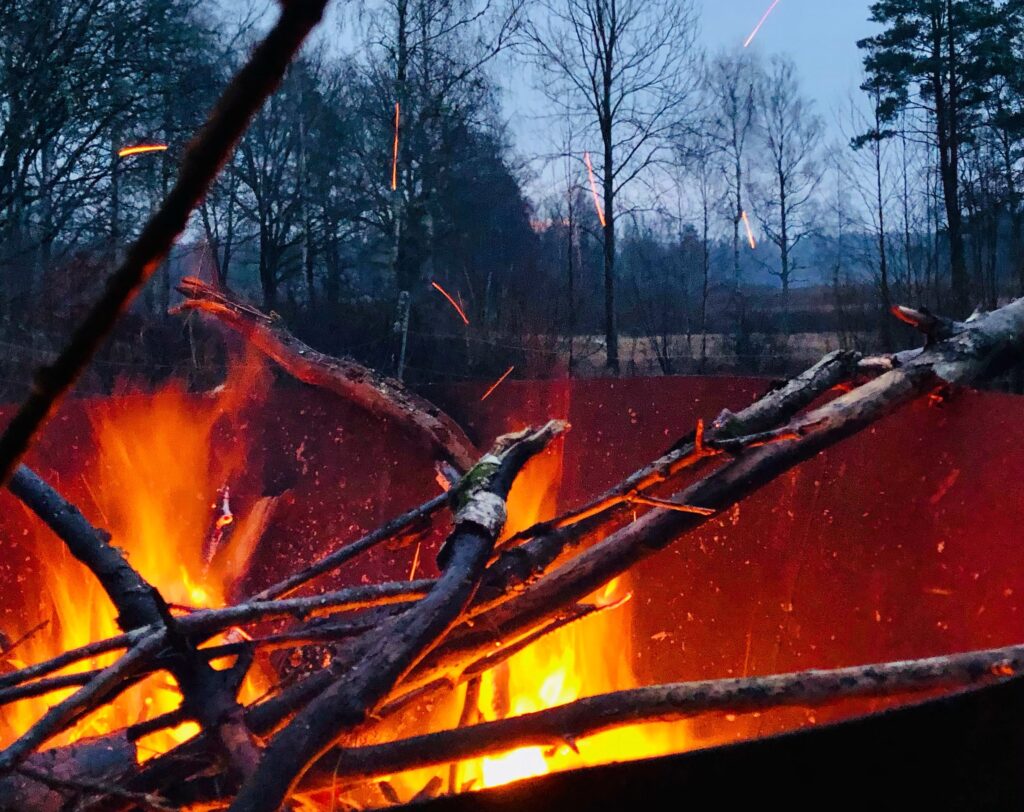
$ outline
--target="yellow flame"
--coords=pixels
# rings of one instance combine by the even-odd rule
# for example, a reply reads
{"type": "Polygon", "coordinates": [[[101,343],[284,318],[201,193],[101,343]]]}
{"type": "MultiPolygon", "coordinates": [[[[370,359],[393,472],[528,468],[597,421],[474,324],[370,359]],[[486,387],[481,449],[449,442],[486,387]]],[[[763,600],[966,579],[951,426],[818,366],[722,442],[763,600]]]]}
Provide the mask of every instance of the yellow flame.
{"type": "MultiPolygon", "coordinates": [[[[211,502],[221,484],[240,472],[245,461],[244,448],[227,455],[214,453],[214,428],[230,397],[206,401],[187,394],[181,387],[170,386],[152,395],[119,396],[91,406],[89,413],[95,440],[95,457],[75,481],[61,483],[86,509],[96,523],[111,532],[113,543],[124,551],[130,563],[174,606],[215,607],[224,605],[231,582],[238,573],[206,566],[202,559],[203,542],[212,525],[211,502]]],[[[66,651],[119,633],[115,610],[95,579],[56,542],[49,530],[33,519],[29,552],[38,560],[41,580],[23,593],[40,595],[40,603],[23,622],[28,626],[49,618],[49,625],[26,641],[16,652],[20,661],[40,662],[66,651]]],[[[174,679],[160,672],[148,678],[52,741],[55,747],[142,722],[178,708],[181,697],[174,679]]],[[[34,723],[51,705],[72,693],[68,690],[4,706],[0,715],[0,744],[7,744],[34,723]]],[[[175,729],[146,736],[137,743],[140,760],[161,753],[196,734],[196,724],[188,723],[175,729]]],[[[78,664],[60,674],[106,667],[117,659],[117,652],[78,664]]],[[[259,674],[252,675],[243,689],[243,698],[253,699],[263,692],[259,674]]]]}

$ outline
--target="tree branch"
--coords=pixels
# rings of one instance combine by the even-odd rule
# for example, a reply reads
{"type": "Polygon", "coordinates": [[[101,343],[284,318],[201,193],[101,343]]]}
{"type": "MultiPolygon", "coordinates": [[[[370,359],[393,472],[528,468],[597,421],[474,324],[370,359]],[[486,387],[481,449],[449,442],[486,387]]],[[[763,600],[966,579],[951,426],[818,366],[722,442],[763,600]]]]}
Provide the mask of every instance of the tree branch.
{"type": "Polygon", "coordinates": [[[63,351],[53,363],[39,370],[33,389],[0,436],[0,483],[6,483],[37,433],[63,395],[69,390],[110,332],[121,313],[163,261],[177,236],[185,229],[190,214],[197,207],[257,111],[277,87],[294,55],[320,20],[327,0],[287,0],[275,25],[227,87],[200,133],[186,151],[177,182],[130,249],[122,265],[109,278],[103,295],[73,333],[63,351]]]}
{"type": "Polygon", "coordinates": [[[291,375],[302,382],[326,389],[354,403],[372,414],[390,419],[424,441],[431,452],[466,471],[480,454],[457,423],[436,406],[408,389],[399,381],[384,376],[350,359],[332,357],[313,350],[289,333],[280,320],[215,289],[195,278],[185,278],[178,287],[186,300],[171,312],[196,310],[214,317],[272,359],[291,375]]]}
{"type": "Polygon", "coordinates": [[[410,611],[390,621],[360,645],[351,659],[351,669],[295,716],[266,749],[258,772],[242,786],[231,808],[235,812],[271,812],[278,809],[307,766],[330,747],[340,734],[361,724],[408,670],[414,667],[460,617],[473,596],[506,517],[505,500],[515,478],[527,461],[545,448],[568,428],[564,423],[552,422],[542,429],[501,438],[493,451],[470,470],[451,494],[455,516],[453,530],[439,556],[442,575],[434,589],[410,611]]]}

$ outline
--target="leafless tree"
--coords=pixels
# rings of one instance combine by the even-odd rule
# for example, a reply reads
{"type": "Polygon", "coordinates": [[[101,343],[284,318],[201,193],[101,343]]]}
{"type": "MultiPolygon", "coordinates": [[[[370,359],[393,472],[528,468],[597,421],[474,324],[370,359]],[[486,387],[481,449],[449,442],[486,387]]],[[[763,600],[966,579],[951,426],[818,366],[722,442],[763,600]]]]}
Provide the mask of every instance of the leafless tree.
{"type": "Polygon", "coordinates": [[[629,186],[649,173],[667,154],[674,125],[684,113],[697,81],[696,16],[693,0],[538,0],[528,31],[531,49],[544,77],[543,91],[561,107],[566,105],[580,124],[600,138],[601,152],[593,162],[600,203],[604,243],[605,332],[608,369],[617,375],[620,370],[616,297],[616,227],[620,197],[629,186]]]}
{"type": "Polygon", "coordinates": [[[789,333],[789,295],[797,267],[793,252],[803,240],[815,230],[816,192],[822,176],[820,156],[823,128],[821,120],[801,94],[794,64],[786,57],[773,57],[767,70],[761,75],[756,87],[756,99],[762,115],[758,132],[765,159],[759,174],[760,204],[757,216],[764,232],[779,251],[779,268],[771,272],[780,279],[783,297],[783,322],[785,331],[789,333]]]}
{"type": "Polygon", "coordinates": [[[742,283],[740,258],[742,221],[745,210],[745,191],[751,138],[758,120],[755,98],[755,88],[759,66],[745,50],[732,53],[722,53],[712,60],[705,78],[706,103],[710,111],[709,132],[717,145],[721,169],[728,182],[727,203],[732,226],[733,286],[738,291],[742,283]]]}

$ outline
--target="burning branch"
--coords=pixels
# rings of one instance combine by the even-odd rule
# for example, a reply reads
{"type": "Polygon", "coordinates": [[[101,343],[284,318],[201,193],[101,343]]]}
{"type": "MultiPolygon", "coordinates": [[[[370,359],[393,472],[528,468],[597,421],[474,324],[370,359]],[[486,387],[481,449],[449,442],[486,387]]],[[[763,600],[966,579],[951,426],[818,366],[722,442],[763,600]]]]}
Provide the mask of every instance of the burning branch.
{"type": "Polygon", "coordinates": [[[241,717],[241,708],[236,699],[237,686],[223,679],[180,633],[163,597],[131,567],[120,552],[109,544],[109,537],[92,527],[80,512],[26,466],[19,466],[9,484],[9,489],[58,535],[75,557],[95,575],[119,612],[118,623],[125,632],[147,627],[162,629],[163,633],[154,632],[135,645],[114,665],[104,670],[73,696],[56,706],[27,733],[0,754],[0,774],[8,771],[22,760],[36,747],[75,722],[83,712],[98,702],[103,704],[136,673],[145,659],[163,645],[169,644],[176,654],[166,664],[181,688],[184,706],[206,729],[216,731],[226,754],[241,775],[248,774],[255,765],[256,749],[241,717]]]}
{"type": "Polygon", "coordinates": [[[415,666],[457,622],[473,596],[506,519],[505,499],[522,467],[568,428],[565,423],[553,422],[543,428],[501,438],[493,451],[469,471],[452,494],[455,526],[437,559],[443,573],[434,590],[408,613],[395,618],[357,648],[351,669],[295,716],[266,749],[259,770],[242,787],[230,809],[237,811],[277,810],[311,763],[330,748],[341,734],[363,723],[405,674],[415,666]]]}
{"type": "MultiPolygon", "coordinates": [[[[103,536],[29,471],[19,469],[11,488],[41,515],[116,596],[128,584],[128,595],[118,604],[125,635],[0,678],[0,689],[37,691],[57,669],[99,651],[125,651],[115,665],[81,676],[85,686],[42,718],[25,739],[0,755],[0,767],[42,770],[34,751],[53,731],[108,699],[123,682],[160,668],[175,674],[186,698],[181,709],[104,738],[118,756],[105,769],[127,793],[160,794],[159,802],[234,801],[232,809],[253,812],[277,809],[305,773],[311,786],[322,786],[327,770],[349,783],[416,766],[442,764],[526,745],[572,743],[575,738],[630,722],[684,718],[700,713],[738,713],[792,705],[825,704],[851,696],[887,696],[984,683],[1013,675],[1024,669],[1024,649],[1017,648],[837,671],[665,686],[606,694],[537,713],[369,747],[352,743],[384,719],[503,665],[509,656],[578,618],[615,608],[607,602],[586,603],[587,597],[641,560],[665,548],[800,463],[861,431],[902,406],[940,388],[985,379],[1024,355],[1023,299],[999,310],[931,333],[926,349],[868,363],[854,353],[836,353],[738,413],[726,411],[705,427],[702,423],[664,455],[583,507],[518,534],[496,557],[493,548],[505,522],[505,499],[521,468],[567,428],[561,423],[504,438],[448,492],[236,606],[174,617],[103,536]],[[313,597],[278,598],[434,515],[449,504],[455,525],[437,560],[442,574],[436,581],[371,585],[313,597]],[[302,645],[311,640],[330,645],[330,664],[277,686],[273,695],[244,709],[238,706],[233,688],[256,648],[302,645]],[[122,741],[191,717],[201,721],[201,734],[139,768],[122,741]],[[236,668],[214,692],[202,678],[211,657],[239,656],[236,668]],[[250,624],[273,617],[298,617],[301,625],[262,637],[250,624]],[[250,627],[251,638],[199,650],[214,634],[237,625],[250,627]],[[867,371],[880,377],[818,402],[867,371]],[[267,738],[265,750],[246,750],[252,735],[267,738]],[[340,740],[343,749],[318,762],[340,740]],[[219,751],[229,757],[210,766],[219,751]]],[[[185,290],[231,326],[255,341],[295,341],[271,318],[190,280],[185,290]]],[[[338,362],[313,355],[320,379],[342,375],[338,362]]],[[[3,790],[28,780],[39,793],[41,784],[10,771],[0,780],[3,790]]],[[[285,343],[289,363],[304,366],[303,345],[285,343]]],[[[50,758],[76,763],[71,748],[59,748],[50,758]]],[[[84,768],[61,779],[104,778],[84,768]]],[[[108,802],[123,809],[129,799],[108,802]]]]}
{"type": "Polygon", "coordinates": [[[214,317],[225,326],[235,331],[300,381],[329,390],[349,400],[369,412],[392,420],[426,442],[431,451],[466,471],[479,454],[458,424],[437,407],[409,390],[399,381],[386,377],[349,359],[329,357],[310,348],[287,331],[280,321],[195,278],[185,278],[177,288],[186,298],[173,312],[196,310],[214,317]]]}
{"type": "Polygon", "coordinates": [[[790,707],[813,708],[852,698],[880,698],[990,684],[1024,673],[1024,645],[913,661],[758,677],[671,684],[615,692],[512,718],[376,745],[334,751],[309,774],[309,786],[322,786],[327,778],[347,782],[363,781],[408,770],[494,755],[521,747],[538,746],[575,749],[577,740],[632,723],[678,721],[709,714],[744,714],[790,707]]]}
{"type": "Polygon", "coordinates": [[[131,300],[163,261],[177,236],[185,229],[190,214],[199,204],[256,113],[280,83],[286,69],[312,29],[320,22],[327,0],[287,0],[278,21],[225,90],[201,131],[185,153],[176,183],[129,250],[124,261],[108,280],[105,293],[75,330],[63,351],[53,363],[40,369],[31,392],[0,436],[0,483],[7,482],[35,436],[61,398],[80,375],[131,300]]]}

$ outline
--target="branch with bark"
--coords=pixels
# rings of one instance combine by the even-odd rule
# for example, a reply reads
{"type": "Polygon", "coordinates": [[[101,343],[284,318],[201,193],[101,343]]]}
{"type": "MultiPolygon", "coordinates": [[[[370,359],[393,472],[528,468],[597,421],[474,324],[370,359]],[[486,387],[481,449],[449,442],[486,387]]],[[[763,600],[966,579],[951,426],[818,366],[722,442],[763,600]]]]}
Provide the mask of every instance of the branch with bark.
{"type": "MultiPolygon", "coordinates": [[[[640,561],[687,535],[789,470],[935,389],[983,381],[1024,357],[1024,299],[961,323],[904,307],[895,314],[927,335],[925,349],[875,360],[837,352],[745,409],[698,425],[658,459],[586,504],[497,545],[505,525],[508,495],[522,468],[568,429],[561,421],[504,437],[482,458],[456,422],[405,386],[351,361],[320,354],[291,335],[278,320],[192,278],[182,281],[183,309],[208,313],[300,380],[322,387],[414,434],[433,455],[465,472],[449,491],[232,607],[177,614],[98,529],[34,472],[18,465],[42,423],[88,363],[124,308],[160,263],[244,131],[323,12],[326,0],[287,0],[277,23],[233,81],[186,155],[177,183],[112,276],[106,291],[0,437],[0,480],[39,517],[100,583],[117,609],[122,634],[0,677],[0,703],[78,686],[0,753],[0,807],[56,810],[88,798],[93,809],[164,808],[199,802],[227,803],[234,812],[274,812],[302,785],[361,782],[411,767],[449,764],[526,745],[574,746],[575,739],[626,724],[801,705],[822,705],[849,698],[902,695],[981,684],[1014,676],[1024,668],[1024,650],[1019,647],[914,662],[618,691],[529,715],[473,725],[473,707],[465,706],[457,728],[371,746],[359,743],[385,719],[426,705],[463,683],[478,685],[480,677],[546,635],[614,605],[587,603],[587,597],[640,561]],[[447,507],[453,526],[438,556],[440,578],[405,584],[378,584],[312,596],[284,597],[375,547],[431,521],[447,507]],[[54,736],[109,703],[137,680],[159,670],[173,675],[182,695],[181,708],[86,743],[41,750],[54,736]],[[280,680],[269,695],[243,708],[237,690],[260,649],[325,647],[330,664],[280,680]],[[134,744],[138,737],[192,719],[201,727],[196,737],[140,767],[134,744]],[[111,664],[76,675],[60,674],[62,668],[120,651],[111,664]],[[246,636],[204,647],[220,633],[238,626],[246,636]],[[298,621],[292,628],[266,630],[269,620],[298,621]],[[233,666],[217,671],[211,661],[233,656],[233,666]]],[[[605,187],[610,201],[617,186],[615,170],[605,161],[605,187]]],[[[642,153],[657,127],[643,127],[633,154],[642,153]]],[[[667,42],[662,35],[640,55],[656,53],[667,42]]],[[[606,237],[614,237],[614,217],[609,204],[606,237]]],[[[444,783],[436,778],[423,791],[435,794],[444,783]]]]}
{"type": "Polygon", "coordinates": [[[289,332],[275,315],[268,315],[225,292],[217,290],[195,278],[185,278],[177,288],[186,300],[171,312],[197,311],[215,318],[218,322],[242,336],[250,344],[272,359],[296,379],[332,392],[375,415],[389,419],[425,443],[430,451],[464,471],[472,465],[479,455],[473,444],[454,420],[436,406],[408,389],[398,380],[386,377],[352,360],[324,355],[306,345],[289,332]]]}

